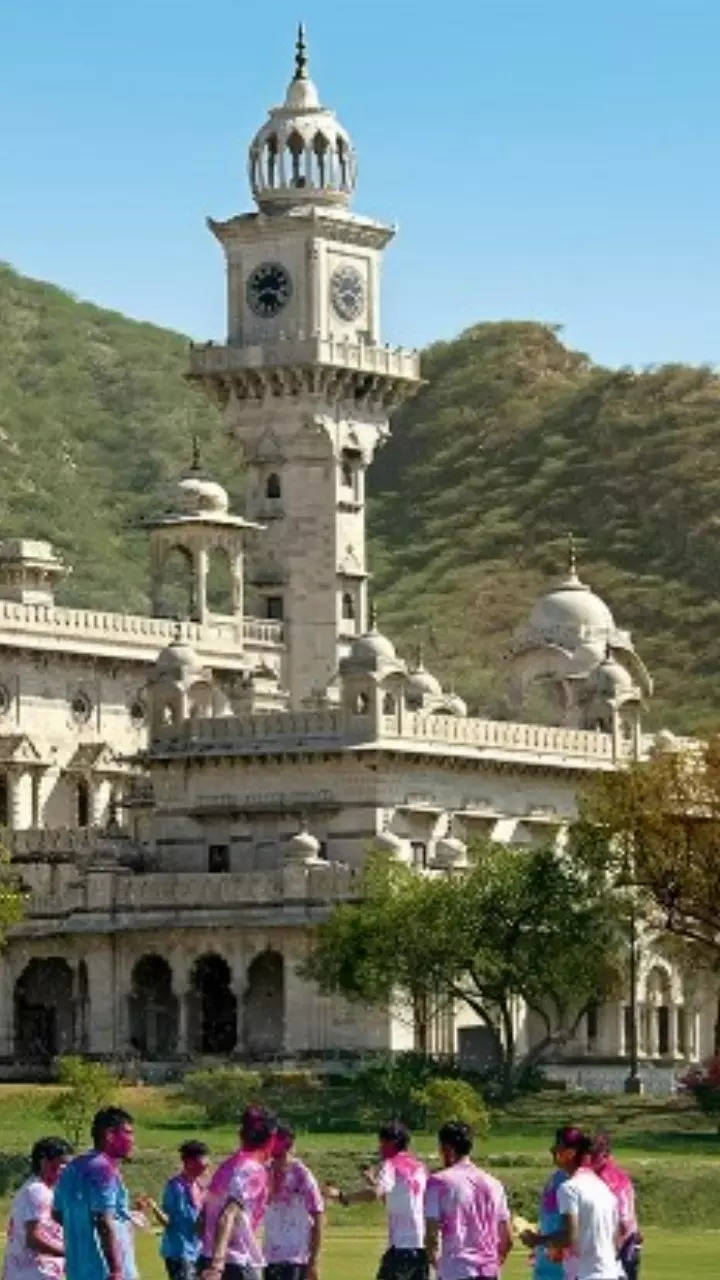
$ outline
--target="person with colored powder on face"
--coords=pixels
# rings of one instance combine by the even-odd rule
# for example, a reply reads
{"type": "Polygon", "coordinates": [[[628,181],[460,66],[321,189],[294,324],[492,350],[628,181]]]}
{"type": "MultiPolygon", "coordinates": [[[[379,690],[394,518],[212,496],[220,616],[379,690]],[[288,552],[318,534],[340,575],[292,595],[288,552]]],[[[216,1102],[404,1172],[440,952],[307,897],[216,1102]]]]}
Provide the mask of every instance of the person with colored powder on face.
{"type": "Polygon", "coordinates": [[[592,1168],[614,1195],[618,1209],[620,1229],[619,1257],[627,1280],[637,1280],[640,1267],[642,1243],[642,1236],[638,1228],[636,1212],[634,1187],[629,1174],[616,1163],[612,1156],[610,1139],[608,1133],[598,1132],[592,1140],[592,1168]]]}
{"type": "Polygon", "coordinates": [[[137,1280],[133,1238],[133,1226],[127,1190],[120,1172],[120,1164],[131,1155],[133,1144],[133,1118],[121,1108],[110,1107],[97,1112],[92,1123],[93,1149],[69,1162],[60,1178],[55,1192],[53,1215],[62,1225],[65,1239],[67,1280],[137,1280]]]}
{"type": "Polygon", "coordinates": [[[137,1204],[141,1210],[151,1213],[164,1228],[160,1249],[169,1280],[196,1280],[196,1263],[200,1252],[199,1221],[205,1197],[204,1181],[209,1165],[207,1144],[197,1140],[188,1140],[180,1146],[181,1170],[168,1180],[164,1189],[161,1208],[149,1197],[140,1197],[137,1204]]]}
{"type": "Polygon", "coordinates": [[[327,1195],[344,1205],[380,1199],[385,1203],[388,1221],[388,1246],[382,1257],[377,1280],[427,1280],[428,1266],[425,1244],[424,1201],[428,1169],[409,1151],[410,1135],[405,1125],[395,1122],[383,1125],[378,1132],[380,1161],[376,1167],[363,1170],[368,1186],[346,1193],[334,1187],[325,1188],[327,1195]]]}
{"type": "Polygon", "coordinates": [[[263,1221],[269,1190],[266,1163],[272,1151],[272,1141],[276,1126],[275,1118],[261,1106],[248,1106],[242,1115],[239,1135],[240,1143],[238,1150],[217,1168],[210,1182],[203,1211],[201,1256],[197,1268],[202,1280],[255,1280],[263,1265],[263,1256],[257,1234],[263,1221]]]}
{"type": "Polygon", "coordinates": [[[3,1280],[61,1280],[66,1272],[62,1229],[52,1218],[54,1189],[72,1151],[71,1145],[61,1138],[47,1137],[35,1143],[31,1152],[31,1174],[15,1195],[11,1204],[3,1269],[3,1280]]]}
{"type": "Polygon", "coordinates": [[[565,1274],[569,1280],[619,1280],[623,1273],[617,1254],[619,1238],[619,1215],[613,1195],[594,1171],[591,1164],[591,1139],[576,1127],[568,1126],[557,1131],[555,1143],[555,1162],[568,1176],[557,1188],[557,1201],[561,1219],[561,1227],[546,1232],[524,1231],[521,1236],[522,1242],[532,1248],[549,1246],[563,1250],[565,1274]]]}
{"type": "Polygon", "coordinates": [[[288,1126],[279,1124],[273,1138],[269,1176],[269,1195],[264,1224],[265,1280],[318,1280],[318,1262],[322,1241],[324,1203],[317,1181],[309,1168],[293,1154],[294,1133],[288,1126]]]}
{"type": "Polygon", "coordinates": [[[438,1140],[443,1169],[429,1177],[425,1200],[428,1257],[431,1264],[436,1266],[439,1280],[497,1280],[502,1266],[512,1247],[509,1210],[505,1189],[501,1183],[470,1160],[473,1143],[472,1131],[467,1124],[453,1120],[439,1129],[438,1140]]]}

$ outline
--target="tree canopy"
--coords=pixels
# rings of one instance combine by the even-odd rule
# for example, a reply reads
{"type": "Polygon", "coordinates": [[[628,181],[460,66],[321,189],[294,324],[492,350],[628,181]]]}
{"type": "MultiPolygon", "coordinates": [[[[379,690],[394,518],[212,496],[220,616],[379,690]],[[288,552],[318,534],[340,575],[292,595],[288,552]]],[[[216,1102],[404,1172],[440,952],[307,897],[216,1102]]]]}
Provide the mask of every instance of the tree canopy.
{"type": "Polygon", "coordinates": [[[589,1007],[615,991],[622,965],[624,907],[619,894],[609,890],[601,878],[584,872],[552,848],[521,850],[487,842],[475,847],[468,872],[426,875],[374,855],[368,863],[361,902],[338,906],[317,929],[312,952],[302,971],[326,992],[339,992],[348,999],[413,1013],[421,1049],[427,1042],[427,1021],[449,1004],[466,1003],[492,1031],[507,1093],[531,1063],[572,1038],[589,1007]],[[518,1054],[516,1006],[522,1000],[543,1028],[530,1052],[518,1054]]]}

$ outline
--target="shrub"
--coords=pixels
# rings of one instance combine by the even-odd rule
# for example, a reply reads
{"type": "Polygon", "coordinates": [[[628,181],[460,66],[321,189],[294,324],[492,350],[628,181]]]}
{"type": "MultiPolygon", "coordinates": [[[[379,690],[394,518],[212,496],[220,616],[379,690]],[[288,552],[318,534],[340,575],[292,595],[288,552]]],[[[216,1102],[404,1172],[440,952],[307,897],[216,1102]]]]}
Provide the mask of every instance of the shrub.
{"type": "Polygon", "coordinates": [[[718,1116],[718,1127],[720,1131],[720,1055],[716,1055],[701,1066],[697,1066],[690,1069],[685,1076],[680,1078],[679,1085],[686,1092],[692,1095],[697,1105],[704,1114],[718,1116]]]}
{"type": "Polygon", "coordinates": [[[299,1092],[310,1092],[320,1087],[320,1081],[316,1073],[309,1069],[291,1069],[281,1070],[269,1070],[264,1073],[262,1079],[262,1088],[283,1089],[289,1089],[299,1092]]]}
{"type": "Polygon", "coordinates": [[[261,1077],[258,1072],[229,1067],[190,1072],[184,1077],[183,1092],[188,1101],[200,1106],[204,1109],[207,1122],[211,1124],[236,1123],[246,1105],[257,1098],[261,1088],[261,1077]]]}
{"type": "Polygon", "coordinates": [[[379,1116],[386,1118],[395,1117],[410,1125],[422,1123],[416,1096],[430,1079],[443,1073],[448,1074],[448,1064],[413,1051],[394,1055],[390,1054],[379,1055],[370,1061],[356,1074],[354,1083],[360,1097],[372,1106],[379,1116]]]}
{"type": "Polygon", "coordinates": [[[437,1077],[428,1081],[423,1088],[414,1091],[413,1100],[422,1113],[424,1127],[431,1129],[437,1128],[444,1122],[450,1120],[461,1121],[471,1126],[476,1139],[483,1139],[489,1131],[489,1114],[482,1097],[471,1084],[461,1079],[437,1077]]]}
{"type": "Polygon", "coordinates": [[[57,1122],[66,1138],[77,1148],[89,1133],[92,1119],[97,1111],[116,1102],[118,1094],[118,1078],[114,1071],[102,1063],[89,1061],[73,1054],[58,1059],[56,1064],[58,1079],[63,1089],[48,1106],[48,1114],[57,1122]]]}

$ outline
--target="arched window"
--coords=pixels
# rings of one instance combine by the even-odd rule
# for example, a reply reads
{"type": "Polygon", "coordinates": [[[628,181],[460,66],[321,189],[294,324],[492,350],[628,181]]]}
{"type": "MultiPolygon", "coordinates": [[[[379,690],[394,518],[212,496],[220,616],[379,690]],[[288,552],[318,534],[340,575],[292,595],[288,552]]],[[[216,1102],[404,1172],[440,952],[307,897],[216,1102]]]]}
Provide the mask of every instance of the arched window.
{"type": "Polygon", "coordinates": [[[83,778],[77,780],[76,789],[76,810],[77,826],[81,828],[86,828],[89,824],[90,809],[89,800],[89,790],[87,781],[83,778]]]}
{"type": "Polygon", "coordinates": [[[248,968],[246,989],[244,995],[244,1048],[246,1052],[258,1055],[276,1054],[282,1052],[284,1041],[285,991],[284,961],[280,952],[268,950],[255,956],[248,968]]]}
{"type": "Polygon", "coordinates": [[[387,716],[394,715],[396,710],[396,700],[392,693],[386,692],[383,698],[382,708],[383,714],[387,716]]]}
{"type": "Polygon", "coordinates": [[[176,546],[169,550],[164,559],[155,601],[155,608],[160,617],[189,618],[193,616],[195,611],[195,590],[194,571],[192,555],[187,548],[176,546]]]}
{"type": "Polygon", "coordinates": [[[364,692],[359,692],[354,700],[353,709],[356,714],[364,715],[369,711],[370,701],[368,694],[364,692]]]}
{"type": "Polygon", "coordinates": [[[356,617],[355,602],[351,593],[347,592],[342,595],[342,618],[345,620],[354,621],[356,617]]]}
{"type": "Polygon", "coordinates": [[[211,612],[230,617],[233,613],[233,585],[230,558],[226,550],[222,547],[215,547],[210,550],[208,560],[207,591],[207,605],[211,612]]]}
{"type": "Polygon", "coordinates": [[[280,476],[276,473],[272,472],[267,477],[265,490],[267,499],[272,500],[278,500],[282,497],[280,476]]]}

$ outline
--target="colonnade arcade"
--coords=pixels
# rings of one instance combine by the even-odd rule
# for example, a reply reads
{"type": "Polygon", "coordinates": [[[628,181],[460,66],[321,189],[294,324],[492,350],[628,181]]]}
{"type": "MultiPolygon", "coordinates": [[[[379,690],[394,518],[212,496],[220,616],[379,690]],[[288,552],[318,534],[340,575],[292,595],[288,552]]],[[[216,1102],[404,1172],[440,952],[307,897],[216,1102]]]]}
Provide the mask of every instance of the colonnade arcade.
{"type": "Polygon", "coordinates": [[[32,956],[18,972],[12,986],[12,1027],[6,1027],[6,1047],[17,1062],[49,1063],[57,1055],[75,1052],[112,1052],[127,1057],[160,1060],[199,1055],[270,1057],[283,1053],[285,1041],[286,962],[281,952],[268,945],[254,954],[241,973],[219,950],[210,947],[183,963],[149,948],[130,963],[124,992],[118,994],[113,1020],[115,1031],[109,1044],[92,1044],[89,1032],[95,1020],[95,1000],[113,1001],[110,991],[92,991],[92,961],[76,960],[56,955],[32,956]]]}

